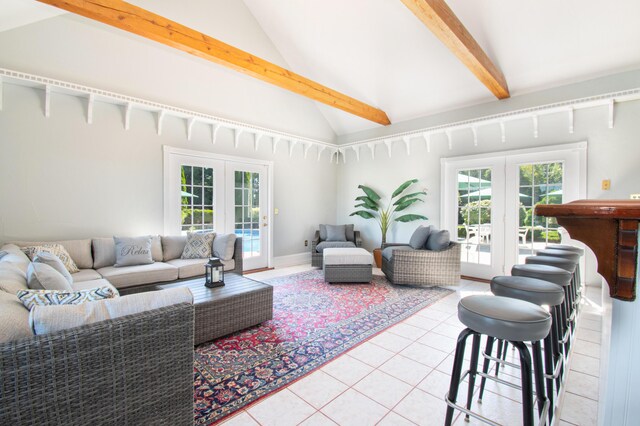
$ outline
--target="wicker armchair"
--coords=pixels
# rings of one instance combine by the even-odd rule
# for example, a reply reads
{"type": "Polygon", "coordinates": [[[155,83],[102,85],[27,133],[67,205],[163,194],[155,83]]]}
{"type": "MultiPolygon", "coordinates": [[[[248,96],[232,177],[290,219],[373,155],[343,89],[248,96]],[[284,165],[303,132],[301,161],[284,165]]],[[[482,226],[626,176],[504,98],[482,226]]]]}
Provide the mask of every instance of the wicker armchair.
{"type": "MultiPolygon", "coordinates": [[[[441,251],[421,250],[395,250],[390,261],[383,256],[382,263],[382,271],[393,284],[400,285],[433,286],[447,286],[458,285],[460,281],[461,250],[460,244],[452,242],[447,249],[441,251]]],[[[382,248],[393,246],[406,246],[406,244],[384,244],[382,248]]]]}
{"type": "MultiPolygon", "coordinates": [[[[323,267],[323,253],[317,251],[317,245],[322,242],[319,230],[316,230],[315,235],[311,243],[312,267],[323,267]]],[[[346,240],[355,244],[355,247],[361,247],[362,243],[362,240],[360,236],[360,231],[354,231],[354,240],[346,240]]]]}
{"type": "Polygon", "coordinates": [[[49,334],[30,337],[0,345],[0,425],[94,425],[101,424],[124,425],[192,425],[194,420],[193,407],[193,374],[194,308],[192,304],[183,303],[49,334]]]}

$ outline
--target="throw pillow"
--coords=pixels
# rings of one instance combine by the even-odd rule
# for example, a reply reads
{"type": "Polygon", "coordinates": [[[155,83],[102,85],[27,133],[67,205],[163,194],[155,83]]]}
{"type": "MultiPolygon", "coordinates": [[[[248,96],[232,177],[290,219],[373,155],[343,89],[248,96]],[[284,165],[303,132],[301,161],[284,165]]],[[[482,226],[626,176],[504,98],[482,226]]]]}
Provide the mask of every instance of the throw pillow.
{"type": "Polygon", "coordinates": [[[433,229],[430,234],[427,240],[425,247],[428,250],[436,251],[440,251],[445,249],[449,247],[450,243],[450,235],[448,230],[439,230],[433,229]]]}
{"type": "Polygon", "coordinates": [[[167,262],[166,261],[180,258],[184,250],[186,243],[186,236],[179,235],[181,236],[161,236],[162,243],[163,261],[167,262]]]}
{"type": "Polygon", "coordinates": [[[116,297],[116,293],[112,287],[103,286],[105,287],[98,287],[93,289],[76,291],[58,290],[19,290],[16,295],[27,309],[31,310],[33,306],[63,305],[70,304],[78,304],[86,302],[99,300],[116,297]]]}
{"type": "Polygon", "coordinates": [[[430,226],[426,226],[420,225],[414,232],[410,238],[409,245],[414,249],[420,249],[424,248],[430,234],[431,228],[430,226]]]}
{"type": "Polygon", "coordinates": [[[4,256],[8,255],[8,252],[7,251],[0,251],[0,258],[1,260],[4,256]]]}
{"type": "Polygon", "coordinates": [[[324,224],[320,224],[319,226],[319,230],[320,240],[322,241],[326,241],[327,237],[326,225],[324,224]]]}
{"type": "Polygon", "coordinates": [[[47,264],[34,262],[29,264],[27,271],[27,284],[29,289],[42,290],[60,290],[73,291],[73,289],[65,277],[59,272],[47,264]]]}
{"type": "Polygon", "coordinates": [[[151,248],[152,242],[152,236],[143,236],[141,237],[114,237],[116,256],[116,262],[114,266],[118,267],[149,264],[153,263],[152,252],[151,248]]]}
{"type": "Polygon", "coordinates": [[[64,265],[68,272],[72,274],[78,272],[79,270],[77,266],[65,248],[61,244],[53,243],[47,243],[42,245],[22,247],[22,250],[32,261],[39,252],[47,252],[52,254],[59,258],[64,265]]]}
{"type": "Polygon", "coordinates": [[[212,257],[212,245],[215,236],[215,232],[198,233],[196,232],[189,232],[187,235],[187,240],[181,258],[184,259],[199,259],[212,257]]]}
{"type": "Polygon", "coordinates": [[[236,238],[236,234],[219,234],[214,237],[213,243],[213,255],[225,261],[231,260],[233,257],[236,238]]]}
{"type": "Polygon", "coordinates": [[[56,256],[50,253],[46,252],[39,252],[34,258],[33,262],[36,263],[45,264],[49,266],[61,274],[66,280],[69,284],[73,284],[73,279],[71,275],[65,267],[61,260],[56,256]]]}
{"type": "Polygon", "coordinates": [[[346,236],[346,225],[326,225],[327,236],[326,241],[347,241],[346,236]]]}
{"type": "Polygon", "coordinates": [[[347,241],[351,241],[355,243],[355,237],[354,224],[349,224],[345,225],[345,234],[347,241]]]}

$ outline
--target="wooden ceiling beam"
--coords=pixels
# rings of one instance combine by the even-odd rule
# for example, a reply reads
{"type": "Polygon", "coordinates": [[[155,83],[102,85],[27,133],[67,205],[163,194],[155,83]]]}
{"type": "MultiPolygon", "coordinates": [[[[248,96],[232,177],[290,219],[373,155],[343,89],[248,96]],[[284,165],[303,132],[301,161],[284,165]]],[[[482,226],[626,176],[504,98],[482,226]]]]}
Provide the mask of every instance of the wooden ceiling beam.
{"type": "Polygon", "coordinates": [[[453,12],[443,0],[400,0],[463,62],[463,64],[499,99],[504,99],[510,96],[505,77],[489,58],[476,41],[453,12]]]}
{"type": "Polygon", "coordinates": [[[390,121],[385,112],[265,60],[161,16],[144,9],[120,0],[37,0],[43,3],[51,5],[155,41],[235,70],[285,89],[382,125],[389,125],[390,121]]]}

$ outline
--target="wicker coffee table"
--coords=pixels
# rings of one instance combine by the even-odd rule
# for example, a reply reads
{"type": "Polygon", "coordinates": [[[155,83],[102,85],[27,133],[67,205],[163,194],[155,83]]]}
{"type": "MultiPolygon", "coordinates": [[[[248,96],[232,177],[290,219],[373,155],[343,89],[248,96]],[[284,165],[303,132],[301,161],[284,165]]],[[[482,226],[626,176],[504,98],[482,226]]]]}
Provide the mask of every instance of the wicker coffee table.
{"type": "Polygon", "coordinates": [[[194,295],[195,315],[195,345],[200,344],[263,322],[273,318],[273,287],[267,284],[247,278],[237,274],[229,273],[224,276],[225,286],[211,289],[204,286],[204,277],[184,281],[146,286],[140,288],[120,291],[122,295],[139,292],[160,290],[178,287],[188,287],[194,295]]]}

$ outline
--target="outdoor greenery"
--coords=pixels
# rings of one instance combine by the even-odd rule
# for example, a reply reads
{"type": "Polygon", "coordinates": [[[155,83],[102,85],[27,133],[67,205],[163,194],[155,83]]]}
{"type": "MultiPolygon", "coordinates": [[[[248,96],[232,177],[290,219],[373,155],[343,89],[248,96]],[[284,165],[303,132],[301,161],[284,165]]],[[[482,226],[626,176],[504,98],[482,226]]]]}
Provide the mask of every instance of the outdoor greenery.
{"type": "Polygon", "coordinates": [[[491,200],[487,199],[486,200],[472,201],[465,205],[460,209],[463,217],[468,219],[464,221],[468,225],[485,224],[491,222],[491,200]]]}
{"type": "Polygon", "coordinates": [[[373,219],[377,221],[380,227],[382,236],[381,245],[386,244],[386,235],[393,222],[409,222],[417,220],[427,220],[427,217],[417,214],[405,214],[396,217],[397,213],[405,210],[417,202],[424,202],[423,196],[427,193],[424,190],[402,195],[408,188],[418,182],[418,179],[411,179],[400,185],[393,193],[385,208],[381,203],[381,196],[371,188],[363,185],[357,187],[363,191],[365,195],[359,196],[355,199],[358,203],[354,207],[363,209],[352,212],[350,216],[356,215],[366,219],[373,219]]]}

